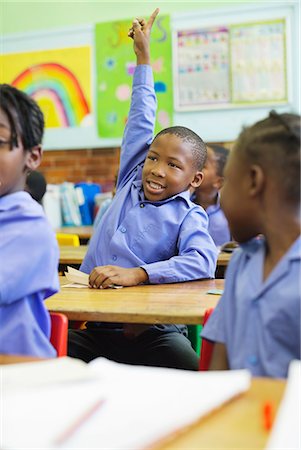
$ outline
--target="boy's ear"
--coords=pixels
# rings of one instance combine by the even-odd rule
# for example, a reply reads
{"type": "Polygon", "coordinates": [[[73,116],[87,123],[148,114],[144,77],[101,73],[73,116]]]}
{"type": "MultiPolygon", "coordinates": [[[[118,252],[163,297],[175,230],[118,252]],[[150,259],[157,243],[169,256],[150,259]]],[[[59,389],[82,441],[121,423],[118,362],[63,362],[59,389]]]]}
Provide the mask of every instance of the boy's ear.
{"type": "Polygon", "coordinates": [[[42,156],[42,149],[41,145],[38,145],[30,149],[30,151],[27,151],[26,154],[26,167],[31,171],[32,171],[36,170],[39,166],[41,162],[42,156]]]}
{"type": "Polygon", "coordinates": [[[203,172],[199,171],[195,173],[194,178],[190,184],[190,185],[192,188],[196,188],[200,186],[203,180],[204,175],[203,172]]]}
{"type": "Polygon", "coordinates": [[[263,170],[261,166],[255,165],[251,165],[249,171],[249,176],[250,182],[249,191],[251,196],[254,197],[261,193],[263,191],[265,184],[265,175],[263,170]]]}

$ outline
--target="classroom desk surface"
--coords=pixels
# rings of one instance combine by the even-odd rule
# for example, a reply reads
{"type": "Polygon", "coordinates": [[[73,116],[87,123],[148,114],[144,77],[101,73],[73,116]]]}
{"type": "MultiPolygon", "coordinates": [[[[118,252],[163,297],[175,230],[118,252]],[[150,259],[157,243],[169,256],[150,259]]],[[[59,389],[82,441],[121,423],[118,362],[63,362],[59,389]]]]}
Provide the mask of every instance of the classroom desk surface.
{"type": "MultiPolygon", "coordinates": [[[[118,289],[63,288],[60,292],[47,299],[45,304],[49,311],[60,312],[64,313],[70,320],[139,323],[153,324],[158,323],[199,324],[203,323],[204,316],[206,309],[216,306],[221,295],[206,294],[209,289],[224,289],[224,280],[203,280],[181,283],[137,286],[118,289]]],[[[68,283],[64,277],[61,277],[61,285],[68,283]]]]}
{"type": "MultiPolygon", "coordinates": [[[[189,426],[182,429],[165,439],[156,444],[150,446],[149,450],[220,450],[251,450],[249,449],[263,450],[266,446],[270,431],[264,429],[263,422],[263,404],[270,401],[273,406],[275,416],[278,409],[283,395],[286,384],[286,380],[278,380],[266,378],[252,378],[250,389],[246,392],[233,399],[204,418],[189,426]]],[[[35,358],[4,355],[0,355],[0,364],[9,364],[28,361],[35,361],[35,358]]]]}
{"type": "Polygon", "coordinates": [[[57,233],[74,234],[78,235],[80,240],[88,240],[91,238],[94,229],[93,226],[67,226],[65,227],[58,228],[54,231],[57,233]]]}
{"type": "Polygon", "coordinates": [[[162,442],[153,448],[157,450],[206,450],[213,449],[217,450],[264,449],[270,432],[264,429],[263,423],[263,404],[268,401],[272,404],[276,413],[283,395],[286,382],[283,380],[276,380],[264,378],[253,378],[250,390],[234,399],[185,430],[182,430],[167,441],[162,442]]]}
{"type": "MultiPolygon", "coordinates": [[[[71,246],[60,246],[60,261],[59,259],[60,264],[67,264],[80,265],[82,262],[86,254],[88,246],[86,245],[81,245],[77,247],[71,246]]],[[[232,255],[231,253],[222,252],[218,256],[217,266],[226,267],[228,264],[232,255]]]]}

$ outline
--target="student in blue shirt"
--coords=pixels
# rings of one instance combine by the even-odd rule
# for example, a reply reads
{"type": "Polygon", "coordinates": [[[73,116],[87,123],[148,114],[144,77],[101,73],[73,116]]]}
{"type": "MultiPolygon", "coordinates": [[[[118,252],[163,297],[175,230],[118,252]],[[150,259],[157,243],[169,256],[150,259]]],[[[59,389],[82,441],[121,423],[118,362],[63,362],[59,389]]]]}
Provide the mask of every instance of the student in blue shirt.
{"type": "MultiPolygon", "coordinates": [[[[182,127],[173,127],[162,131],[153,139],[156,104],[152,74],[150,65],[149,38],[151,28],[157,14],[157,9],[148,22],[135,20],[129,34],[134,40],[134,48],[137,58],[137,67],[134,75],[131,107],[123,139],[116,193],[109,210],[102,218],[91,240],[87,254],[81,266],[82,271],[89,274],[90,285],[94,288],[109,288],[112,284],[130,286],[146,283],[171,283],[203,278],[214,278],[217,254],[215,245],[208,232],[208,219],[204,209],[190,201],[190,187],[196,187],[201,183],[203,175],[201,171],[206,157],[206,148],[202,140],[192,131],[182,127]]],[[[133,325],[88,323],[86,330],[70,331],[68,355],[88,361],[99,356],[126,363],[172,367],[197,370],[198,358],[187,337],[187,328],[183,325],[133,325]]]]}
{"type": "Polygon", "coordinates": [[[0,325],[0,353],[26,355],[41,357],[53,357],[57,354],[49,341],[50,333],[50,316],[43,303],[46,298],[58,291],[58,248],[54,234],[45,217],[42,207],[24,189],[28,172],[37,168],[41,160],[41,144],[44,126],[43,114],[38,106],[32,99],[22,92],[9,85],[1,84],[0,89],[0,325]]]}
{"type": "Polygon", "coordinates": [[[221,203],[229,223],[232,235],[240,244],[239,249],[235,251],[228,267],[224,293],[219,303],[203,330],[202,337],[215,343],[210,369],[249,369],[254,376],[286,377],[291,359],[300,359],[300,260],[301,252],[300,229],[300,116],[286,113],[278,115],[274,110],[267,118],[242,131],[226,165],[224,186],[222,190],[221,203]]]}
{"type": "Polygon", "coordinates": [[[223,173],[224,167],[228,158],[229,150],[222,146],[212,144],[207,146],[207,158],[204,167],[204,178],[201,185],[196,189],[192,197],[192,200],[203,207],[206,211],[208,216],[209,222],[208,230],[216,245],[220,247],[227,242],[231,241],[231,237],[228,222],[220,206],[220,191],[222,187],[224,178],[223,173]]]}

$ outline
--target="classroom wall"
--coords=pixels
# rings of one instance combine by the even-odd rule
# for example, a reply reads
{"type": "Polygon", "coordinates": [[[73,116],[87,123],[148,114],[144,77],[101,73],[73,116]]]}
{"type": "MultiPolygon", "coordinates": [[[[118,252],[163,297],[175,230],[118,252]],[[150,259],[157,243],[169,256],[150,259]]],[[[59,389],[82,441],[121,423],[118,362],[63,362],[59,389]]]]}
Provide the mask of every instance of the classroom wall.
{"type": "MultiPolygon", "coordinates": [[[[279,6],[282,2],[272,0],[264,1],[255,0],[206,2],[202,1],[181,2],[168,0],[164,1],[156,1],[150,0],[142,2],[114,1],[107,2],[99,1],[83,1],[77,2],[73,0],[60,2],[53,0],[41,0],[34,2],[9,0],[2,3],[1,10],[2,15],[0,36],[8,36],[14,33],[38,32],[42,30],[54,30],[69,26],[91,25],[97,22],[124,19],[139,15],[148,16],[155,7],[160,7],[161,13],[176,14],[179,19],[188,11],[204,10],[204,17],[207,10],[234,8],[242,4],[247,5],[254,4],[258,6],[275,4],[279,6]]],[[[103,185],[105,190],[110,190],[114,182],[114,177],[118,167],[119,150],[118,143],[105,143],[99,148],[86,148],[83,144],[81,149],[70,148],[62,151],[57,150],[59,146],[59,138],[55,146],[45,151],[41,168],[49,183],[59,183],[65,181],[77,182],[82,181],[98,182],[103,185]]],[[[206,121],[203,120],[205,114],[187,113],[175,113],[176,122],[190,127],[202,125],[201,135],[206,139],[206,134],[210,136],[208,125],[213,124],[214,134],[213,139],[208,139],[209,142],[220,142],[232,140],[232,136],[226,136],[226,132],[235,122],[237,115],[234,111],[229,111],[227,115],[229,126],[223,120],[217,128],[214,119],[217,114],[213,111],[209,111],[206,115],[206,121]]],[[[250,110],[250,122],[253,122],[254,110],[250,110]]],[[[264,108],[261,113],[265,115],[264,108]]],[[[283,0],[283,6],[287,1],[283,0]]]]}

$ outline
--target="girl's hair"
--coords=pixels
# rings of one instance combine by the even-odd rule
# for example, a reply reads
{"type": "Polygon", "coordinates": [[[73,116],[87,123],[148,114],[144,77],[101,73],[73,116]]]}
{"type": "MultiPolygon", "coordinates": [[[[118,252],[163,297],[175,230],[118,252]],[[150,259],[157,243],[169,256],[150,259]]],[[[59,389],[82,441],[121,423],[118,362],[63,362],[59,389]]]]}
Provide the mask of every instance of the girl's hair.
{"type": "Polygon", "coordinates": [[[10,85],[6,84],[0,84],[0,106],[8,118],[11,130],[11,148],[18,145],[18,136],[20,136],[24,149],[29,150],[35,146],[41,144],[44,130],[44,119],[43,114],[36,102],[26,94],[10,85]]]}
{"type": "Polygon", "coordinates": [[[178,136],[183,142],[188,143],[191,147],[192,154],[194,159],[195,166],[198,170],[202,170],[207,156],[207,151],[206,146],[204,142],[195,132],[188,128],[181,126],[175,126],[167,128],[160,131],[154,138],[153,142],[159,137],[166,134],[170,134],[178,136]]]}
{"type": "Polygon", "coordinates": [[[235,145],[235,151],[243,152],[250,162],[261,166],[267,171],[271,172],[274,176],[278,177],[279,183],[283,189],[284,198],[289,202],[295,204],[299,204],[300,200],[300,116],[295,114],[287,113],[279,114],[272,110],[267,118],[254,124],[253,126],[246,128],[242,131],[235,145]]]}
{"type": "Polygon", "coordinates": [[[207,144],[207,147],[211,149],[214,153],[216,161],[217,173],[217,175],[222,177],[223,175],[225,165],[229,154],[229,150],[226,148],[220,145],[214,144],[207,144]]]}

